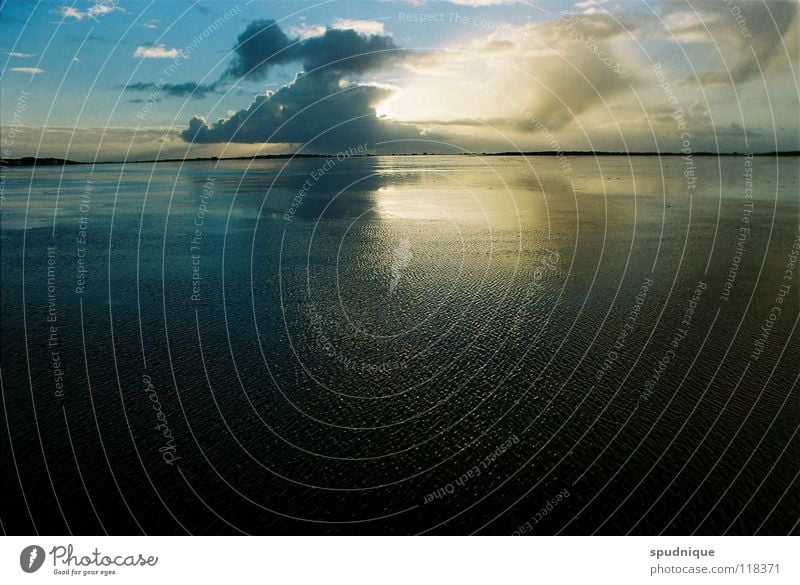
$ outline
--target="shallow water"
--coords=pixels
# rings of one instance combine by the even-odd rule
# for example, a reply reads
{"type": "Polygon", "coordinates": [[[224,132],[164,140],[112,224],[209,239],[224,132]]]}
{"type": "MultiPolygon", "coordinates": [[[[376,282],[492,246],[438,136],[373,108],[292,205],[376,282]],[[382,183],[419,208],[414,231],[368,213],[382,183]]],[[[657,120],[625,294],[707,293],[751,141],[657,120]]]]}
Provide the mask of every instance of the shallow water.
{"type": "Polygon", "coordinates": [[[553,157],[413,156],[111,165],[7,169],[2,214],[2,383],[10,449],[3,446],[4,469],[18,469],[20,478],[2,477],[6,532],[95,533],[280,533],[510,533],[517,530],[539,533],[789,533],[800,515],[795,478],[800,466],[797,433],[799,274],[790,257],[799,240],[798,158],[569,157],[567,165],[553,157]]]}

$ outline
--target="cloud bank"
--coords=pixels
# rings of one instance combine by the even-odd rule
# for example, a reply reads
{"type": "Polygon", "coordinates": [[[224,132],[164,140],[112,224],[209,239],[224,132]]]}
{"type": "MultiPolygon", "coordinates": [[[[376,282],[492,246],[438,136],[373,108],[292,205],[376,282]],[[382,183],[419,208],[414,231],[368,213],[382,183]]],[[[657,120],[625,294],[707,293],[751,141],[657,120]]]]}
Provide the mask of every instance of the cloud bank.
{"type": "Polygon", "coordinates": [[[212,124],[199,117],[192,118],[187,129],[180,135],[188,142],[202,143],[225,142],[253,143],[264,142],[301,143],[310,148],[341,148],[361,142],[418,138],[420,131],[410,126],[381,120],[376,114],[374,106],[394,91],[386,86],[359,82],[359,78],[367,73],[385,69],[402,61],[409,54],[396,46],[391,36],[376,34],[365,34],[352,29],[326,29],[324,33],[306,38],[290,38],[273,20],[257,20],[250,23],[238,38],[233,59],[223,78],[265,79],[275,66],[297,64],[303,68],[292,83],[276,91],[256,96],[248,107],[212,124]]]}
{"type": "MultiPolygon", "coordinates": [[[[800,34],[797,2],[743,3],[739,6],[701,0],[692,4],[664,3],[636,11],[623,10],[613,3],[583,2],[574,5],[575,12],[556,15],[553,19],[520,25],[495,21],[470,40],[453,42],[438,51],[412,52],[398,46],[379,21],[337,19],[332,26],[306,25],[285,32],[274,20],[253,20],[238,37],[230,63],[217,84],[246,80],[261,81],[294,66],[300,70],[293,81],[277,91],[260,94],[246,107],[213,122],[195,115],[180,136],[189,143],[293,143],[326,150],[367,142],[417,139],[440,140],[478,151],[526,149],[676,150],[676,118],[692,127],[698,149],[731,151],[748,147],[746,140],[763,136],[768,123],[755,108],[738,109],[762,93],[761,74],[769,81],[772,99],[789,99],[793,85],[785,73],[797,63],[800,34]]],[[[185,85],[166,95],[207,95],[201,86],[185,85]]],[[[778,143],[795,144],[798,132],[782,125],[778,143]]]]}

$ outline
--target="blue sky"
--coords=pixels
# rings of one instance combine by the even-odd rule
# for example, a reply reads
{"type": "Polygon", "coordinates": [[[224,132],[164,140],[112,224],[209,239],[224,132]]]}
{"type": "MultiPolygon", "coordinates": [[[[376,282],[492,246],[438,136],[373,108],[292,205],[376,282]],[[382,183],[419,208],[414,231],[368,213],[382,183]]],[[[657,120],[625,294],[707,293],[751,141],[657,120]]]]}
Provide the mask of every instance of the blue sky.
{"type": "Polygon", "coordinates": [[[341,141],[369,141],[377,152],[379,140],[419,138],[468,150],[560,149],[669,150],[680,146],[680,122],[692,129],[694,150],[751,150],[798,149],[798,3],[774,2],[767,7],[753,0],[669,2],[459,0],[399,2],[193,1],[77,0],[73,2],[3,1],[0,10],[0,57],[2,80],[0,113],[6,145],[5,156],[67,156],[74,159],[196,155],[225,155],[333,148],[341,141]],[[348,68],[325,60],[324,69],[295,82],[296,75],[325,52],[357,51],[361,41],[364,47],[387,47],[366,67],[348,68]],[[278,32],[294,45],[278,56],[239,38],[243,31],[278,32]],[[314,105],[290,123],[291,131],[276,132],[282,113],[314,105]],[[234,65],[250,55],[269,65],[254,74],[234,65]],[[341,122],[349,130],[316,138],[314,133],[341,122]]]}

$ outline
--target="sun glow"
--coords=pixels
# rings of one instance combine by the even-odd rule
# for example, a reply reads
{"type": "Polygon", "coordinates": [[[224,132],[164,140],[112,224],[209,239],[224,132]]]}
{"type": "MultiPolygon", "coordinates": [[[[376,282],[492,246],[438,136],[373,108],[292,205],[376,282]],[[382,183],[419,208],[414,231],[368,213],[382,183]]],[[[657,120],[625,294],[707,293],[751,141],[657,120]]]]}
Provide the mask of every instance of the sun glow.
{"type": "Polygon", "coordinates": [[[453,117],[457,117],[462,110],[461,104],[445,83],[438,79],[420,79],[407,81],[407,85],[379,104],[379,116],[381,111],[394,121],[410,123],[422,123],[432,120],[447,120],[453,117]]]}
{"type": "Polygon", "coordinates": [[[396,119],[396,114],[392,107],[393,98],[390,98],[379,103],[375,107],[375,113],[378,118],[387,119],[396,119]]]}

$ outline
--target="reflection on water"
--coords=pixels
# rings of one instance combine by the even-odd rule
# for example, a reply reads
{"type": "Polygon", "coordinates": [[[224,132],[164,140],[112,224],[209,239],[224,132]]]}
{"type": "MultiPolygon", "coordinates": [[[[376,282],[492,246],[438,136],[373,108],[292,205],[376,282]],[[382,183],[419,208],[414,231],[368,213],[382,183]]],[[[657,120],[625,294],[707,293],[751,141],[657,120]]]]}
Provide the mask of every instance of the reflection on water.
{"type": "MultiPolygon", "coordinates": [[[[101,516],[121,531],[174,532],[228,531],[229,523],[251,532],[472,532],[509,533],[562,489],[571,495],[541,527],[543,532],[706,532],[723,532],[741,509],[731,532],[787,532],[798,514],[798,500],[784,497],[794,473],[785,453],[799,412],[789,396],[796,381],[798,295],[795,280],[757,360],[752,353],[773,308],[798,232],[797,159],[754,158],[752,201],[743,194],[744,157],[697,158],[697,188],[688,189],[681,158],[573,157],[570,177],[553,157],[355,157],[324,168],[325,158],[8,170],[2,214],[2,368],[10,431],[25,493],[40,500],[38,530],[97,532],[75,459],[101,516]],[[149,396],[155,394],[175,442],[180,464],[164,464],[149,396]],[[430,502],[424,496],[454,481],[506,442],[511,446],[454,494],[430,502]],[[53,350],[63,370],[64,396],[54,394],[53,350]],[[43,448],[30,433],[40,426],[43,448]],[[47,344],[54,326],[58,345],[47,344]]],[[[26,531],[30,520],[22,516],[8,521],[26,531]]],[[[22,498],[19,484],[3,492],[22,498]]]]}

